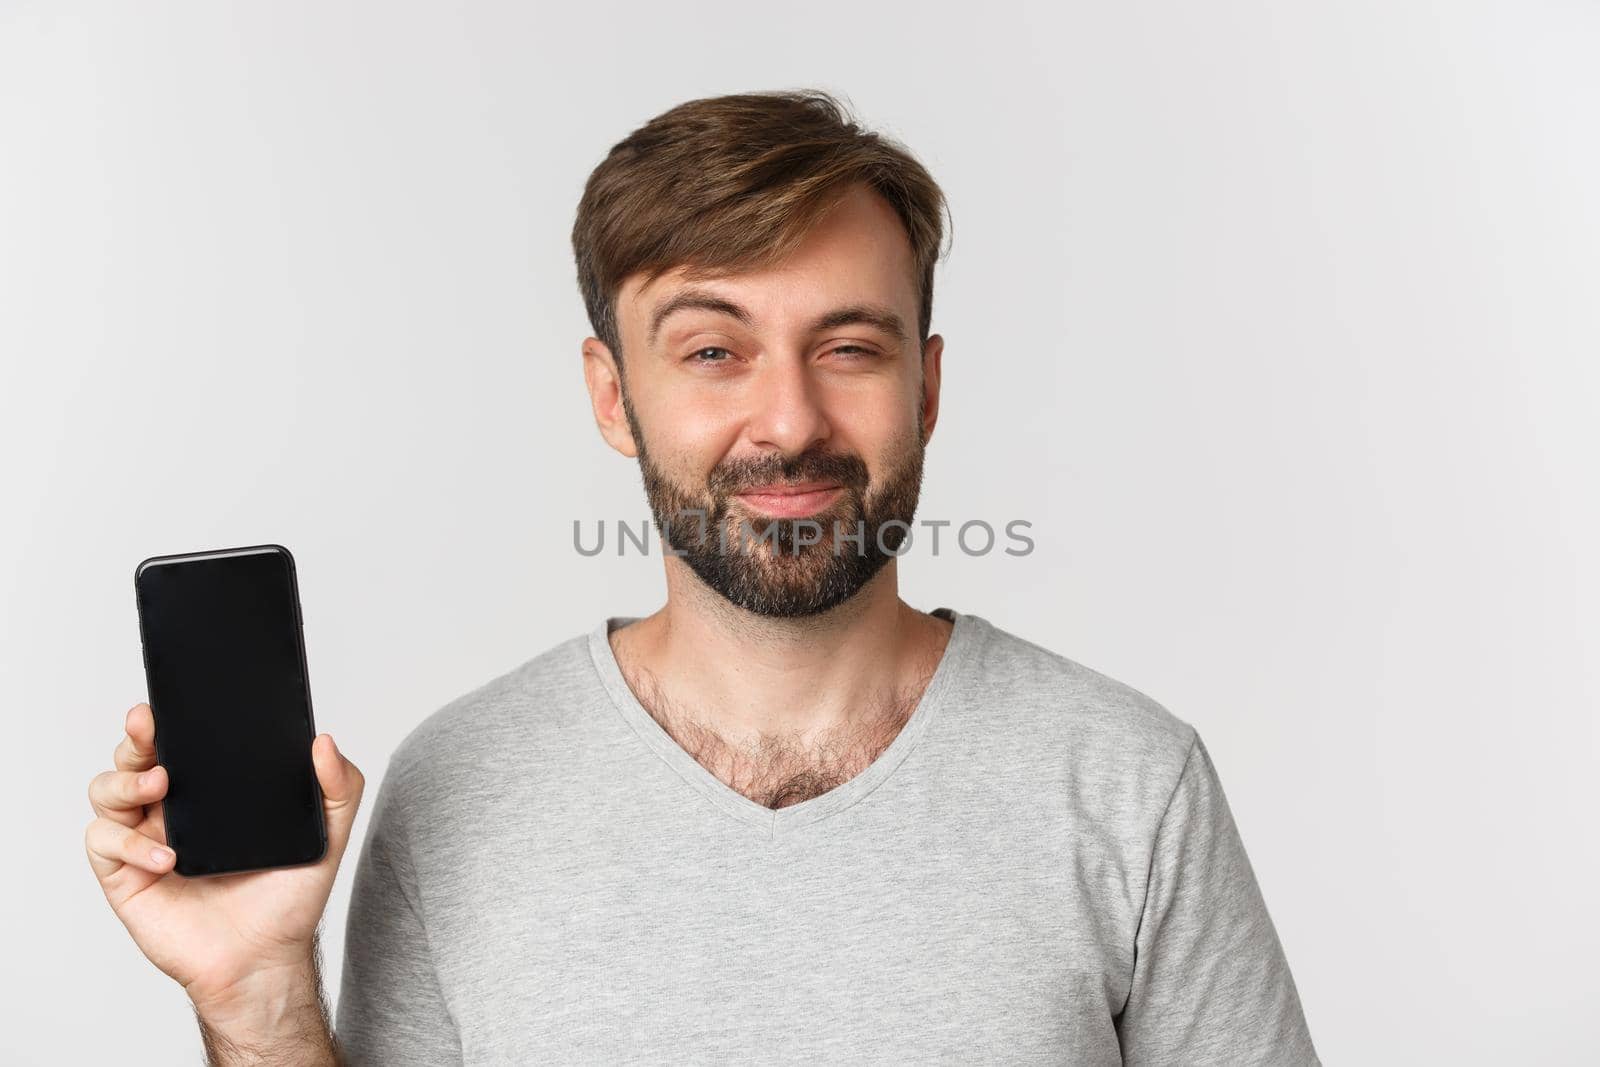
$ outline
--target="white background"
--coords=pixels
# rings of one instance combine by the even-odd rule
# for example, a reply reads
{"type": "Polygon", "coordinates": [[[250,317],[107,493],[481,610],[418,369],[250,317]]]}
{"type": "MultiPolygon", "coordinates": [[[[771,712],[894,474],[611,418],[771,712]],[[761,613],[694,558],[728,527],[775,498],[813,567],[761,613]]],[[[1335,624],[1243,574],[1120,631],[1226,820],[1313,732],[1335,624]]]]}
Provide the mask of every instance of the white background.
{"type": "MultiPolygon", "coordinates": [[[[636,467],[599,440],[582,386],[578,345],[587,332],[567,240],[582,182],[610,145],[663,109],[696,95],[808,85],[831,89],[926,162],[951,199],[956,234],[938,282],[933,327],[947,338],[944,400],[919,517],[1034,522],[1032,556],[910,553],[901,565],[907,601],[972,612],[1142,689],[1200,730],[1217,762],[1323,1056],[1329,1063],[1578,1063],[1596,1050],[1596,576],[1600,310],[1600,7],[1590,3],[1135,3],[841,4],[0,4],[0,429],[6,820],[0,1061],[173,1064],[200,1052],[182,991],[146,963],[104,902],[83,854],[87,780],[108,765],[125,710],[145,696],[132,591],[133,565],[156,553],[279,541],[298,557],[317,716],[376,783],[392,748],[425,714],[607,615],[648,613],[663,596],[659,555],[583,559],[571,549],[571,522],[647,518],[636,467]]],[[[345,864],[326,919],[327,967],[336,990],[351,863],[345,864]]]]}

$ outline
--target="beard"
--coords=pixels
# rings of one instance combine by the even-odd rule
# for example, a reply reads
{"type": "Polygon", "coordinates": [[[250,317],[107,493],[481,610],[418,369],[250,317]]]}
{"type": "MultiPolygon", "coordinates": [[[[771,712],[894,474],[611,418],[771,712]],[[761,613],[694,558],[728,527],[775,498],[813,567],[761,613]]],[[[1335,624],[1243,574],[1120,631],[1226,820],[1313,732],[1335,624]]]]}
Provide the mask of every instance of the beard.
{"type": "Polygon", "coordinates": [[[919,427],[896,444],[893,465],[879,486],[870,485],[866,464],[855,454],[809,451],[793,457],[774,455],[724,460],[709,473],[703,486],[680,486],[649,456],[641,429],[624,394],[623,406],[632,431],[648,502],[662,540],[704,583],[739,608],[767,617],[802,617],[824,613],[853,596],[893,558],[906,537],[920,496],[925,440],[919,427]],[[750,510],[735,495],[763,484],[833,482],[842,488],[825,508],[804,518],[770,517],[750,510]]]}

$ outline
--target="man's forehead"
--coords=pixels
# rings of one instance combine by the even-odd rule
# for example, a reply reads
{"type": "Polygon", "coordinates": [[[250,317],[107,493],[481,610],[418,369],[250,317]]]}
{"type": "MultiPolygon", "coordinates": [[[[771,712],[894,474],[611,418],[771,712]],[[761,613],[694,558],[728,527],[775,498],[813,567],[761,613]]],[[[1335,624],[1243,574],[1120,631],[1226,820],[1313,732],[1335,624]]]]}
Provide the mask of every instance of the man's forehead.
{"type": "Polygon", "coordinates": [[[709,289],[738,287],[740,279],[750,277],[755,271],[748,270],[703,268],[690,265],[678,265],[662,273],[646,285],[643,271],[630,276],[621,285],[621,295],[624,301],[638,308],[647,308],[670,296],[674,291],[688,287],[703,287],[709,289]]]}
{"type": "Polygon", "coordinates": [[[647,341],[674,313],[691,308],[733,315],[752,327],[767,319],[797,318],[811,320],[844,307],[874,307],[897,321],[901,334],[909,336],[901,309],[914,313],[916,293],[910,279],[893,272],[825,269],[806,271],[783,265],[770,268],[743,270],[712,270],[680,266],[663,273],[646,286],[642,272],[628,278],[622,287],[620,303],[625,314],[647,341]]]}

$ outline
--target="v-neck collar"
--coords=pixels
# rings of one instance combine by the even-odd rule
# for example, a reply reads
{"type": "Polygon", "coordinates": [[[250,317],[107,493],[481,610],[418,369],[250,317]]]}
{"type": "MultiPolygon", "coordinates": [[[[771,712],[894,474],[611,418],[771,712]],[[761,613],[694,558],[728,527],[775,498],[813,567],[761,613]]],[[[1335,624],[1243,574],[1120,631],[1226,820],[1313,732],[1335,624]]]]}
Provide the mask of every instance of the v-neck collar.
{"type": "Polygon", "coordinates": [[[594,667],[614,706],[643,742],[686,781],[727,814],[775,838],[833,815],[860,801],[890,777],[925,734],[944,701],[947,692],[986,623],[982,618],[941,607],[930,613],[953,622],[953,628],[940,659],[915,708],[892,742],[860,773],[835,788],[797,804],[775,809],[765,807],[728,786],[678,744],[641,704],[625,680],[609,640],[610,631],[638,620],[635,616],[606,617],[591,630],[588,644],[594,667]]]}

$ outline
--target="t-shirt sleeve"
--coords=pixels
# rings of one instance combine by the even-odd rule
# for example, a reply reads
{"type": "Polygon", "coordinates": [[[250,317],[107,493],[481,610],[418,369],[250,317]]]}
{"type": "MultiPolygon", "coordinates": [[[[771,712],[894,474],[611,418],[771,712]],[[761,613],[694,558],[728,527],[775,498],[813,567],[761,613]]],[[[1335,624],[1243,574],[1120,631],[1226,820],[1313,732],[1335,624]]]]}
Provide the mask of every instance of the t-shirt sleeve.
{"type": "Polygon", "coordinates": [[[1125,1064],[1321,1065],[1307,1028],[1295,983],[1208,751],[1197,733],[1155,836],[1144,907],[1137,931],[1130,993],[1116,1024],[1125,1064]]]}
{"type": "Polygon", "coordinates": [[[421,910],[400,791],[400,777],[392,760],[376,799],[354,878],[346,930],[344,962],[336,1020],[336,1034],[344,1062],[348,1067],[458,1064],[462,1059],[456,1028],[440,989],[421,910]]]}

